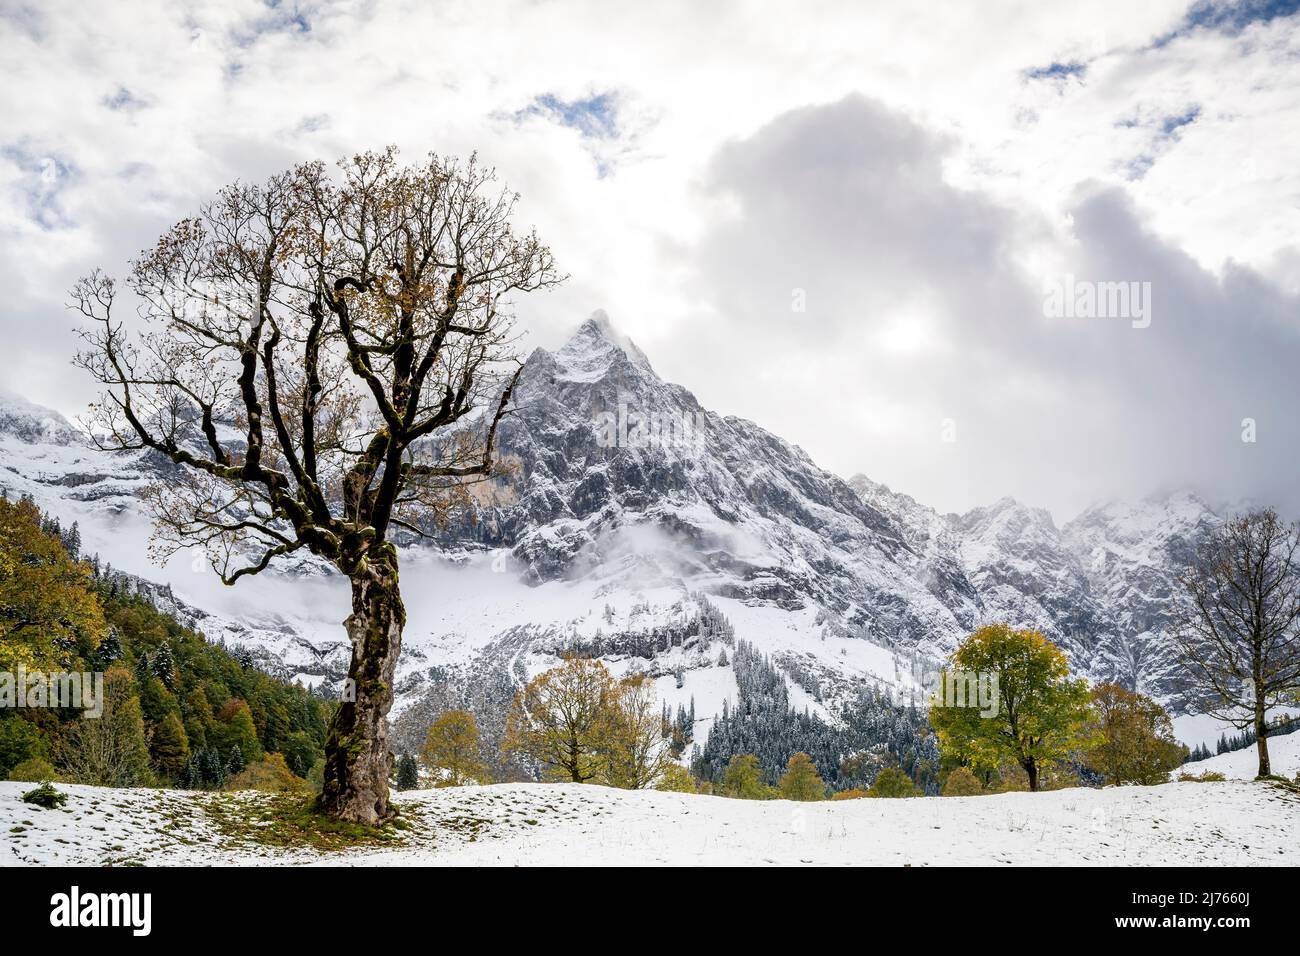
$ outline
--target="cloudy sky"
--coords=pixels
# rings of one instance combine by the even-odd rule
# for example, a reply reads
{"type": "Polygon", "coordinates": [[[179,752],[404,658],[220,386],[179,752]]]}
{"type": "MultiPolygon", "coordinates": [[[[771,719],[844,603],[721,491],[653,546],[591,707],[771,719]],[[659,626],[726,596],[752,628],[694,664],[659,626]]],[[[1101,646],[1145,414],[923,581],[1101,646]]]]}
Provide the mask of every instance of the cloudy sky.
{"type": "Polygon", "coordinates": [[[691,388],[707,407],[757,420],[844,476],[860,471],[944,510],[962,510],[1008,494],[1067,519],[1093,500],[1189,487],[1219,501],[1268,500],[1300,513],[1297,371],[1300,360],[1300,3],[1290,2],[897,3],[661,3],[119,2],[96,4],[0,0],[0,273],[5,360],[0,386],[75,415],[93,393],[67,361],[75,345],[63,303],[71,280],[97,265],[120,275],[133,255],[231,179],[260,179],[297,161],[395,144],[408,154],[477,152],[523,195],[519,218],[536,226],[572,278],[562,290],[519,303],[533,345],[555,346],[596,307],[639,343],[663,376],[691,388]],[[1150,282],[1147,317],[1053,315],[1044,300],[1069,274],[1079,283],[1150,282]]]}

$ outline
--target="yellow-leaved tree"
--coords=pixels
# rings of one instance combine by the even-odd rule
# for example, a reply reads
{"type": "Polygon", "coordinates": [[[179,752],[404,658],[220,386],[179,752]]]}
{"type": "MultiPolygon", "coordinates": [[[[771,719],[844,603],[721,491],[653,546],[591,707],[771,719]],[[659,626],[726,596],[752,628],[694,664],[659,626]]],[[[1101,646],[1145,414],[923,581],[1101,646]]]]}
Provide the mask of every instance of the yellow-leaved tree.
{"type": "Polygon", "coordinates": [[[613,693],[608,696],[603,730],[598,746],[604,762],[599,781],[625,789],[642,789],[656,786],[671,761],[670,745],[663,733],[662,718],[653,681],[643,674],[634,674],[616,684],[613,693]]]}
{"type": "Polygon", "coordinates": [[[506,721],[501,750],[524,757],[549,777],[577,782],[594,782],[626,789],[655,788],[671,763],[671,745],[666,737],[653,681],[643,674],[632,674],[617,682],[600,661],[568,655],[560,665],[535,677],[517,694],[506,721]]]}
{"type": "Polygon", "coordinates": [[[1088,767],[1105,777],[1108,784],[1132,783],[1149,785],[1167,782],[1171,771],[1181,765],[1187,755],[1186,748],[1175,739],[1170,717],[1162,706],[1148,697],[1111,683],[1093,688],[1092,696],[1095,719],[1093,728],[1100,742],[1088,755],[1088,767]]]}
{"type": "Polygon", "coordinates": [[[778,784],[781,795],[784,799],[796,801],[812,801],[825,799],[826,793],[825,783],[820,776],[812,759],[807,753],[797,752],[788,761],[786,772],[781,777],[778,784]]]}
{"type": "Polygon", "coordinates": [[[538,765],[552,777],[580,783],[596,779],[604,769],[604,739],[608,729],[608,707],[616,686],[607,669],[598,661],[570,656],[559,666],[536,676],[517,694],[507,718],[501,747],[504,752],[517,754],[538,765]]]}
{"type": "Polygon", "coordinates": [[[0,669],[13,671],[20,665],[30,670],[56,671],[69,666],[79,650],[88,651],[96,647],[108,629],[101,607],[93,589],[89,565],[72,559],[57,536],[42,531],[40,512],[31,500],[12,502],[0,497],[0,669]]]}
{"type": "Polygon", "coordinates": [[[484,783],[490,779],[490,773],[482,759],[480,749],[480,735],[474,715],[465,711],[453,710],[443,714],[430,726],[420,758],[421,764],[439,777],[438,786],[462,786],[469,783],[484,783]]]}
{"type": "Polygon", "coordinates": [[[1066,655],[1037,631],[1013,629],[1003,623],[982,627],[965,639],[951,657],[943,685],[980,683],[993,689],[996,711],[975,701],[954,702],[940,692],[931,700],[930,719],[945,755],[977,769],[992,770],[1009,757],[1027,773],[1030,790],[1038,791],[1041,771],[1095,745],[1097,738],[1086,730],[1092,716],[1087,680],[1070,678],[1066,655]]]}

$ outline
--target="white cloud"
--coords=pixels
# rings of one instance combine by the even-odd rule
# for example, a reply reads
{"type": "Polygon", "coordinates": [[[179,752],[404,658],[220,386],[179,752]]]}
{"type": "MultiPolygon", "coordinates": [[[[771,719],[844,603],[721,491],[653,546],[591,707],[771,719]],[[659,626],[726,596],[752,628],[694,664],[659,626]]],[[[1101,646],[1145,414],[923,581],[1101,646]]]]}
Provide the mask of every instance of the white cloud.
{"type": "MultiPolygon", "coordinates": [[[[708,404],[756,418],[841,471],[866,470],[944,506],[962,507],[1004,490],[1067,511],[1094,493],[1184,476],[1235,494],[1285,471],[1275,459],[1235,465],[1203,438],[1233,402],[1267,405],[1244,370],[1254,349],[1289,356],[1289,338],[1267,323],[1226,353],[1245,392],[1184,386],[1225,354],[1214,323],[1263,308],[1291,321],[1274,287],[1300,288],[1300,132],[1296,18],[1243,23],[1178,2],[1059,4],[721,4],[265,2],[76,4],[0,4],[0,104],[8,121],[0,139],[0,279],[6,288],[5,339],[16,346],[4,385],[72,412],[91,395],[65,362],[74,345],[62,303],[69,281],[97,264],[120,273],[129,257],[230,179],[261,177],[292,162],[396,143],[407,151],[479,152],[525,195],[520,215],[537,226],[574,278],[562,291],[521,305],[521,318],[546,345],[599,305],[646,349],[660,371],[697,390],[708,404]],[[1073,263],[1128,271],[1121,248],[1184,292],[1165,293],[1197,314],[1188,331],[1161,333],[1159,315],[1145,346],[1089,331],[1064,334],[1033,319],[1041,271],[1073,263]],[[959,421],[959,442],[932,449],[920,440],[949,415],[959,421]],[[1114,465],[1061,466],[1081,446],[1114,453],[1114,465]],[[790,324],[791,286],[808,291],[807,329],[790,324]],[[1121,377],[1159,389],[1139,398],[1121,377]],[[1137,467],[1157,449],[1167,468],[1137,467]],[[977,401],[955,386],[980,381],[977,401]],[[731,369],[708,364],[726,347],[731,369]],[[572,112],[596,101],[598,117],[572,112]]],[[[1260,383],[1277,383],[1270,358],[1260,383]]]]}

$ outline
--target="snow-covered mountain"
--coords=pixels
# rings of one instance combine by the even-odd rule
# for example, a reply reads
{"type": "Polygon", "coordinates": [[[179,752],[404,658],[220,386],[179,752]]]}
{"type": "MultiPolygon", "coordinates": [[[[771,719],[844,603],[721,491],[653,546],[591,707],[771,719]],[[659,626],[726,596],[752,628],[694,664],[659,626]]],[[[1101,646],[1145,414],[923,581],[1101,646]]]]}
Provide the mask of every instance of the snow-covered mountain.
{"type": "MultiPolygon", "coordinates": [[[[818,467],[801,449],[751,422],[705,410],[687,389],[661,380],[644,354],[596,312],[561,349],[531,354],[498,439],[507,474],[477,492],[474,512],[438,531],[435,543],[408,546],[402,584],[409,611],[397,709],[417,716],[452,693],[506,696],[518,681],[576,643],[603,655],[616,671],[636,667],[658,676],[660,693],[672,707],[694,699],[699,714],[713,714],[737,689],[729,667],[717,663],[728,630],[767,653],[790,681],[792,703],[824,712],[865,680],[914,691],[918,672],[940,660],[974,627],[996,620],[1038,628],[1066,648],[1076,669],[1096,679],[1117,679],[1170,701],[1175,688],[1165,628],[1176,577],[1216,517],[1206,504],[1187,493],[1097,506],[1058,529],[1047,512],[1006,499],[961,515],[944,515],[861,475],[846,481],[818,467]]],[[[85,547],[125,572],[166,583],[180,613],[210,635],[248,645],[267,667],[308,679],[337,679],[347,663],[340,623],[348,609],[342,582],[303,563],[223,589],[197,556],[176,556],[162,569],[144,558],[148,526],[136,496],[169,466],[145,455],[110,457],[89,448],[58,414],[3,396],[0,400],[0,489],[29,494],[65,524],[78,521],[85,547]]]]}
{"type": "Polygon", "coordinates": [[[519,409],[501,433],[501,447],[518,468],[499,484],[497,502],[448,533],[452,539],[509,547],[511,563],[525,579],[537,583],[599,579],[622,589],[650,584],[708,592],[732,617],[779,611],[800,635],[799,645],[774,651],[802,658],[812,673],[844,673],[843,649],[823,639],[865,642],[905,658],[940,659],[972,628],[995,620],[1036,627],[1067,649],[1076,668],[1097,679],[1116,679],[1168,699],[1174,690],[1166,628],[1170,600],[1198,539],[1218,520],[1207,504],[1186,493],[1094,507],[1059,529],[1047,512],[1006,498],[962,515],[943,515],[862,475],[846,481],[817,467],[802,450],[750,422],[705,411],[687,390],[660,380],[642,353],[597,313],[556,353],[534,352],[521,379],[519,409]]]}
{"type": "Polygon", "coordinates": [[[347,655],[336,632],[347,611],[347,594],[318,573],[303,578],[310,565],[302,564],[238,590],[223,587],[199,553],[176,555],[160,567],[149,554],[151,526],[140,497],[148,484],[166,477],[175,466],[154,453],[106,454],[89,444],[83,432],[58,413],[0,391],[0,490],[12,497],[30,494],[40,507],[67,527],[77,523],[84,557],[100,556],[101,564],[122,575],[127,586],[144,592],[158,607],[214,640],[247,647],[264,669],[283,676],[301,675],[305,682],[346,673],[347,655]]]}

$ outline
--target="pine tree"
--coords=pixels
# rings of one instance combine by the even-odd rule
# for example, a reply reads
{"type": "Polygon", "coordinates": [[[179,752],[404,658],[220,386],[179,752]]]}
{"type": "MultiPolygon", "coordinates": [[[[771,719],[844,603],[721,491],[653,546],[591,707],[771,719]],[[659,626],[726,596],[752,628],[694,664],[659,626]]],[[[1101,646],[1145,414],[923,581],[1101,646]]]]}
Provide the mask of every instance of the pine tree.
{"type": "Polygon", "coordinates": [[[160,643],[154,656],[148,665],[149,669],[163,684],[170,691],[175,691],[177,682],[176,662],[169,641],[164,640],[160,643]]]}
{"type": "Polygon", "coordinates": [[[195,688],[184,698],[183,709],[185,730],[191,746],[195,751],[208,749],[208,733],[215,720],[207,695],[200,688],[195,688]]]}
{"type": "Polygon", "coordinates": [[[70,557],[74,561],[79,561],[81,558],[81,537],[78,524],[75,520],[64,538],[65,547],[70,557]]]}
{"type": "Polygon", "coordinates": [[[96,653],[96,658],[100,670],[106,670],[108,666],[122,658],[124,654],[120,636],[116,628],[110,626],[106,635],[101,641],[96,653]]]}
{"type": "Polygon", "coordinates": [[[417,763],[414,757],[408,754],[404,754],[397,760],[396,789],[404,791],[418,788],[419,783],[417,763]]]}

